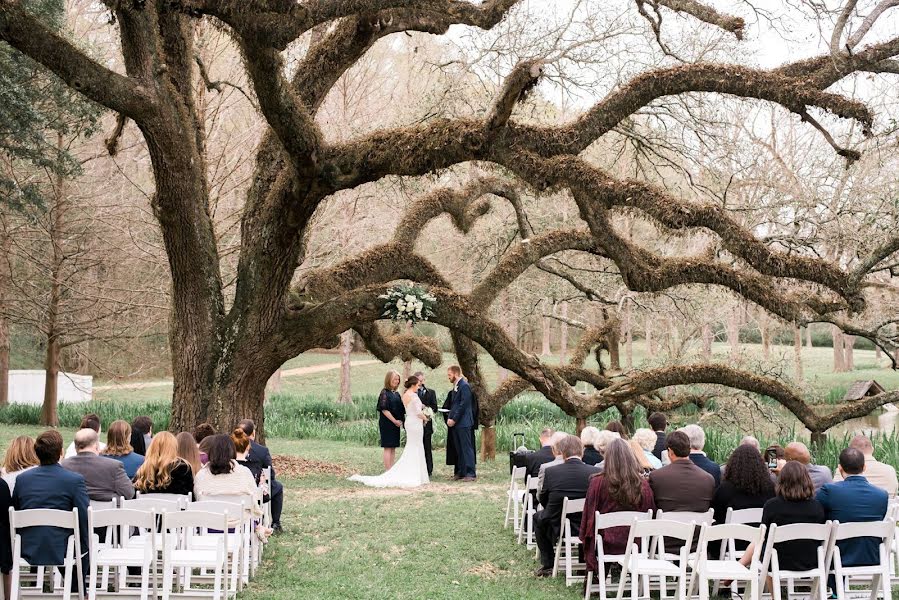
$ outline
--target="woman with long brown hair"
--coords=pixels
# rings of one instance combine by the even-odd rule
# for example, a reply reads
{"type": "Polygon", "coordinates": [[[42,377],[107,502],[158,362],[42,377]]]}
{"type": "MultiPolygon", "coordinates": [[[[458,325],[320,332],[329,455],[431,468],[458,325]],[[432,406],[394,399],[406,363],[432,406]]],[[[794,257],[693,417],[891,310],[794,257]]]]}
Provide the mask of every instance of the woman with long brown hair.
{"type": "Polygon", "coordinates": [[[197,442],[192,434],[187,432],[181,432],[176,436],[177,450],[177,455],[190,465],[194,477],[202,466],[197,442]]]}
{"type": "Polygon", "coordinates": [[[29,436],[23,435],[17,437],[12,441],[7,449],[4,459],[2,471],[2,478],[7,484],[11,493],[13,492],[17,475],[40,464],[34,449],[34,439],[29,436]]]}
{"type": "Polygon", "coordinates": [[[102,454],[107,457],[112,458],[121,462],[129,479],[133,479],[141,465],[144,463],[144,457],[139,454],[135,453],[131,444],[132,428],[130,424],[123,420],[116,420],[110,426],[107,432],[107,445],[102,454]]]}
{"type": "Polygon", "coordinates": [[[143,464],[139,469],[135,478],[135,488],[142,493],[164,493],[185,495],[193,492],[194,484],[193,472],[189,464],[177,455],[177,442],[175,436],[166,431],[162,431],[153,437],[143,464]]]}
{"type": "MultiPolygon", "coordinates": [[[[605,514],[610,512],[655,510],[654,496],[648,481],[642,475],[642,469],[629,443],[622,439],[613,439],[606,449],[604,457],[604,469],[602,473],[592,476],[586,496],[579,536],[583,543],[587,570],[602,578],[604,573],[599,573],[596,553],[595,524],[595,513],[605,514]]],[[[624,554],[626,547],[629,531],[628,527],[614,527],[600,531],[605,552],[615,554],[624,554]]]]}
{"type": "Polygon", "coordinates": [[[385,375],[384,386],[379,395],[377,406],[379,417],[380,444],[383,449],[383,463],[386,471],[393,466],[396,454],[396,449],[400,444],[400,432],[405,414],[401,397],[397,390],[401,382],[401,377],[398,371],[392,370],[385,375]]]}

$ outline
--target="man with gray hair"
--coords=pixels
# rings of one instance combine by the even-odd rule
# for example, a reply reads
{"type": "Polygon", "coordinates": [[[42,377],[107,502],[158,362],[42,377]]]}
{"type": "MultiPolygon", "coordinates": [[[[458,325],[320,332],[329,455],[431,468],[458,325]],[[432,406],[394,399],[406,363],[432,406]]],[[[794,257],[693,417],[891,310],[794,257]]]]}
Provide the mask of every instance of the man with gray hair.
{"type": "MultiPolygon", "coordinates": [[[[874,457],[874,449],[872,441],[864,435],[857,435],[849,442],[849,447],[859,450],[865,457],[865,468],[861,475],[873,485],[886,491],[891,499],[896,496],[899,485],[895,468],[888,464],[877,461],[874,457]]],[[[837,472],[834,477],[834,481],[841,481],[845,479],[842,473],[837,472]]]]}
{"type": "Polygon", "coordinates": [[[540,444],[540,448],[528,457],[527,468],[527,475],[530,477],[538,477],[541,465],[553,461],[555,457],[553,453],[551,439],[555,431],[550,427],[545,427],[541,432],[539,436],[540,444]]]}
{"type": "Polygon", "coordinates": [[[720,484],[721,474],[721,470],[719,465],[707,457],[703,450],[705,442],[705,434],[703,429],[697,424],[688,424],[680,430],[687,435],[690,441],[691,451],[689,457],[692,462],[697,466],[708,473],[714,478],[716,487],[720,484]]]}
{"type": "Polygon", "coordinates": [[[100,452],[98,434],[94,429],[85,428],[78,431],[75,435],[74,442],[76,455],[62,461],[61,466],[70,471],[83,475],[89,500],[106,502],[119,497],[130,499],[134,497],[135,491],[132,483],[126,475],[123,464],[115,459],[99,456],[100,452]]]}

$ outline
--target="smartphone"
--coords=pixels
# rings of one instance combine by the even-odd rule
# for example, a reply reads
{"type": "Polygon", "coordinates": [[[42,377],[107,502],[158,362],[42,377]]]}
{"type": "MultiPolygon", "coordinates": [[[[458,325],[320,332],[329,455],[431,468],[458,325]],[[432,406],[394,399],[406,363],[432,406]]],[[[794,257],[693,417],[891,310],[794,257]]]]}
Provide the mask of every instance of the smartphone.
{"type": "Polygon", "coordinates": [[[767,449],[765,452],[765,459],[769,470],[775,470],[777,467],[777,460],[776,451],[773,449],[767,449]]]}

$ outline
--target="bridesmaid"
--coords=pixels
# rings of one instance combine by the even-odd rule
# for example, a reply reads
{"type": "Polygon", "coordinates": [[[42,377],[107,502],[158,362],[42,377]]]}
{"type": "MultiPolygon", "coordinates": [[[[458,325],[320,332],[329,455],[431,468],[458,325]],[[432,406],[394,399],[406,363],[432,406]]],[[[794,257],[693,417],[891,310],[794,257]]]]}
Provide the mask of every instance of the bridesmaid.
{"type": "Polygon", "coordinates": [[[401,381],[401,376],[396,370],[390,370],[385,377],[384,388],[379,395],[377,407],[379,414],[380,445],[383,449],[383,460],[385,472],[392,467],[395,460],[396,449],[400,444],[400,430],[402,426],[405,411],[402,402],[401,395],[396,391],[401,381]]]}

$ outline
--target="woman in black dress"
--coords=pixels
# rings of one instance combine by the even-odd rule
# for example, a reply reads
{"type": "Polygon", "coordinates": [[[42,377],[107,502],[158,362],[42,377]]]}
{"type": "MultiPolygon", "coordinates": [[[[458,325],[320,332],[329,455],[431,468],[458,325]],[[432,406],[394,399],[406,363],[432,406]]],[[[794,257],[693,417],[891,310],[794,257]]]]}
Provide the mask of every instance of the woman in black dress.
{"type": "Polygon", "coordinates": [[[392,467],[395,460],[396,449],[400,444],[400,430],[402,426],[405,411],[402,402],[401,395],[396,391],[401,381],[401,376],[396,370],[390,370],[385,377],[384,388],[381,392],[378,399],[377,408],[379,415],[380,444],[383,449],[383,460],[385,472],[392,467]]]}

